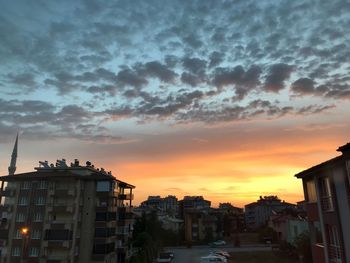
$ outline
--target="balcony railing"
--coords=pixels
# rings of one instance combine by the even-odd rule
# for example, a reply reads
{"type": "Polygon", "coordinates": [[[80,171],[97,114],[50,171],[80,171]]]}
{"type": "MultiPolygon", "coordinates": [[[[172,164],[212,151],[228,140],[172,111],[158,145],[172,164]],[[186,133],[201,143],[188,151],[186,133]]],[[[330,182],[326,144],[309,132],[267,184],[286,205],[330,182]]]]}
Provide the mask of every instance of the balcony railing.
{"type": "Polygon", "coordinates": [[[3,196],[8,197],[12,197],[14,196],[16,191],[14,190],[16,189],[12,189],[6,188],[2,190],[0,190],[0,195],[3,196]]]}
{"type": "Polygon", "coordinates": [[[123,200],[133,200],[134,196],[133,194],[119,194],[118,197],[118,199],[123,200]]]}
{"type": "Polygon", "coordinates": [[[321,204],[322,210],[326,212],[329,211],[334,211],[333,200],[332,201],[332,196],[325,196],[321,197],[321,204]]]}
{"type": "Polygon", "coordinates": [[[342,251],[340,246],[333,245],[329,245],[329,257],[330,263],[342,263],[342,251]]]}

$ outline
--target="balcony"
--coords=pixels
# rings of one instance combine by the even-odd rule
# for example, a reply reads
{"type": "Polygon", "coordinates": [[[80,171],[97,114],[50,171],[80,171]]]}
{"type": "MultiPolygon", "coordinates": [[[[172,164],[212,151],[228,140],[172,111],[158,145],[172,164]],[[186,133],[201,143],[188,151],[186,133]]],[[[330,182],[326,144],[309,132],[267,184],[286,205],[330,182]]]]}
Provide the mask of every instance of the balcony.
{"type": "Polygon", "coordinates": [[[125,206],[123,207],[118,207],[118,213],[132,213],[133,209],[133,207],[129,206],[125,206]]]}
{"type": "Polygon", "coordinates": [[[121,212],[119,213],[118,214],[118,220],[129,220],[133,219],[133,213],[121,212]]]}
{"type": "Polygon", "coordinates": [[[0,205],[0,213],[7,212],[12,212],[13,208],[13,206],[11,205],[0,205]]]}
{"type": "Polygon", "coordinates": [[[329,247],[329,258],[331,263],[342,263],[342,250],[340,246],[330,244],[329,247]]]}
{"type": "Polygon", "coordinates": [[[332,201],[332,196],[325,196],[321,197],[321,203],[322,211],[327,212],[329,212],[334,211],[333,200],[332,201]]]}
{"type": "Polygon", "coordinates": [[[15,196],[15,191],[16,193],[15,189],[8,189],[4,188],[6,189],[0,190],[0,196],[8,197],[12,197],[15,196]]]}
{"type": "Polygon", "coordinates": [[[130,233],[129,228],[130,227],[126,227],[126,226],[124,227],[118,227],[117,230],[117,235],[128,235],[130,233]]]}
{"type": "Polygon", "coordinates": [[[76,193],[75,189],[49,189],[48,192],[49,196],[67,197],[72,197],[76,195],[76,193]]]}
{"type": "Polygon", "coordinates": [[[53,212],[57,213],[61,212],[65,213],[63,212],[73,213],[74,211],[75,206],[74,205],[60,204],[54,204],[52,207],[52,205],[48,207],[48,212],[53,212]]]}
{"type": "Polygon", "coordinates": [[[43,242],[43,246],[47,248],[70,248],[71,244],[70,244],[71,242],[67,240],[46,240],[44,241],[43,242]]]}
{"type": "Polygon", "coordinates": [[[134,195],[132,194],[119,194],[118,197],[119,200],[132,200],[134,199],[134,195]]]}

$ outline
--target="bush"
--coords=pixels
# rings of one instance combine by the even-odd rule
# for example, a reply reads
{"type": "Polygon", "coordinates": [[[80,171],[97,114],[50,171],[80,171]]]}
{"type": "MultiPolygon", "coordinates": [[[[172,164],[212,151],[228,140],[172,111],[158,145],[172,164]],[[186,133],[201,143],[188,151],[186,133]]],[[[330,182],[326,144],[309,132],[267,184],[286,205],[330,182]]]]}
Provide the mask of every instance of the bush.
{"type": "Polygon", "coordinates": [[[302,256],[303,258],[307,260],[311,260],[312,258],[311,246],[309,234],[308,232],[305,232],[296,237],[296,238],[294,242],[298,255],[302,256]]]}

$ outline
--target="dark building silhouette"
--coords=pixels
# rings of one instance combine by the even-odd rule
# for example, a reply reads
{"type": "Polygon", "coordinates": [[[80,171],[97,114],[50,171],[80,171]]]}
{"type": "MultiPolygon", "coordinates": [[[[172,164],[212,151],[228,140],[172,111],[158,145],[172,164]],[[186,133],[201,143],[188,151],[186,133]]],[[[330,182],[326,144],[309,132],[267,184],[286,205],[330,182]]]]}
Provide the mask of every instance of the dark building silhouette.
{"type": "Polygon", "coordinates": [[[350,174],[350,143],[338,148],[342,155],[334,158],[296,174],[296,178],[301,178],[303,182],[304,193],[309,224],[313,258],[313,263],[343,263],[350,262],[350,190],[349,186],[350,174]]]}
{"type": "Polygon", "coordinates": [[[263,226],[267,224],[267,222],[274,211],[278,212],[285,209],[295,209],[296,205],[292,204],[282,201],[276,196],[264,196],[263,198],[261,195],[258,201],[245,205],[245,211],[246,227],[253,230],[263,226]]]}

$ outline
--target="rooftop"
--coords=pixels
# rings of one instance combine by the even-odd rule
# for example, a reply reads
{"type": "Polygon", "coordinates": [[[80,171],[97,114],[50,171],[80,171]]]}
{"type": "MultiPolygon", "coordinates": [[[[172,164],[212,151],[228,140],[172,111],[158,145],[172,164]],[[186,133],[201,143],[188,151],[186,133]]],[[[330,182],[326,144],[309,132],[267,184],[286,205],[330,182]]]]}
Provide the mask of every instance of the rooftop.
{"type": "Polygon", "coordinates": [[[64,177],[68,178],[73,177],[78,177],[84,179],[95,179],[97,180],[102,178],[105,180],[111,180],[119,182],[123,187],[130,188],[134,188],[136,187],[125,182],[119,180],[115,178],[109,170],[108,172],[103,168],[97,168],[89,161],[86,162],[86,165],[82,166],[77,158],[75,159],[73,164],[67,165],[65,158],[60,160],[57,160],[55,165],[51,164],[47,161],[39,161],[39,166],[34,168],[36,171],[11,175],[1,176],[0,179],[2,181],[9,181],[22,180],[25,178],[31,179],[38,178],[36,179],[49,178],[64,177]]]}

